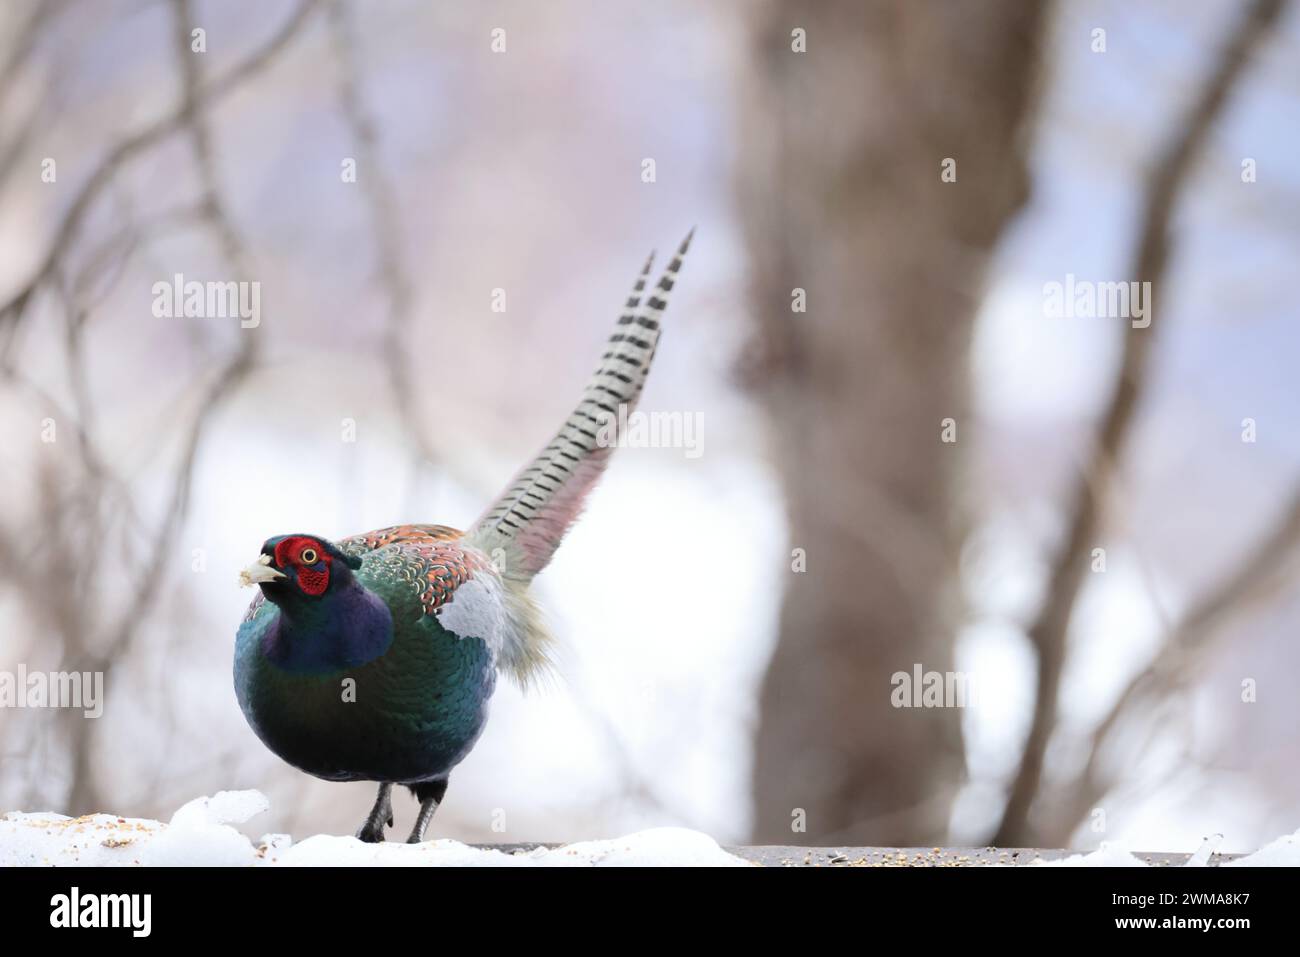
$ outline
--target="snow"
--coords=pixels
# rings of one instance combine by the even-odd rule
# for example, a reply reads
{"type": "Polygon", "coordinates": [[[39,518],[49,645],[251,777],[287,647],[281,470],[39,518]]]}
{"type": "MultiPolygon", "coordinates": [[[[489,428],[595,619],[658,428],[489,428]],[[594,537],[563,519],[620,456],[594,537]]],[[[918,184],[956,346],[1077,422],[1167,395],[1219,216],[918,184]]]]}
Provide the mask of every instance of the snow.
{"type": "Polygon", "coordinates": [[[1082,867],[1143,867],[1148,866],[1119,843],[1103,842],[1099,850],[1086,854],[1076,854],[1063,859],[1050,861],[1036,860],[1033,866],[1082,867]]]}
{"type": "MultiPolygon", "coordinates": [[[[667,827],[644,830],[614,839],[575,843],[555,848],[509,851],[472,847],[450,839],[431,840],[415,846],[397,843],[365,844],[352,837],[316,835],[295,843],[289,835],[271,834],[253,842],[237,828],[269,808],[269,801],[259,791],[225,791],[190,801],[177,810],[168,822],[100,814],[74,818],[48,812],[30,813],[14,812],[0,816],[0,866],[61,865],[104,866],[511,866],[754,866],[722,849],[711,837],[694,830],[667,827]]],[[[1138,867],[1149,866],[1120,842],[1106,842],[1096,851],[1052,861],[1036,860],[1034,866],[1087,867],[1138,867]]],[[[1225,867],[1258,866],[1300,866],[1300,835],[1299,831],[1275,840],[1253,854],[1220,864],[1225,867]]],[[[1186,864],[1204,868],[1223,839],[1218,833],[1207,839],[1186,864]]]]}
{"type": "Polygon", "coordinates": [[[1300,829],[1292,834],[1281,837],[1271,842],[1256,852],[1245,857],[1224,863],[1222,866],[1238,867],[1245,866],[1260,866],[1264,867],[1285,866],[1300,866],[1300,829]]]}
{"type": "MultiPolygon", "coordinates": [[[[1243,857],[1221,862],[1220,867],[1251,867],[1300,866],[1300,830],[1293,834],[1281,837],[1252,854],[1243,857]]],[[[1121,844],[1103,842],[1099,850],[1086,854],[1079,854],[1055,861],[1038,860],[1033,863],[1038,866],[1091,867],[1138,867],[1151,866],[1134,855],[1121,844]]],[[[1189,859],[1184,866],[1191,867],[1208,867],[1209,860],[1223,839],[1223,835],[1215,834],[1204,841],[1202,845],[1189,859]]]]}
{"type": "Polygon", "coordinates": [[[417,845],[394,844],[366,845],[350,837],[315,836],[277,852],[267,852],[266,862],[286,866],[544,866],[748,866],[748,862],[726,853],[708,836],[692,830],[679,828],[658,828],[639,832],[614,840],[583,842],[552,849],[541,848],[528,852],[508,853],[471,847],[452,840],[436,840],[417,845]]]}
{"type": "Polygon", "coordinates": [[[0,817],[0,866],[49,865],[115,866],[701,866],[750,866],[748,862],[725,852],[708,835],[682,828],[658,828],[637,832],[618,839],[577,843],[552,849],[543,848],[512,853],[472,847],[453,840],[434,840],[415,845],[391,843],[365,844],[352,837],[316,835],[295,844],[289,835],[265,835],[255,844],[232,825],[243,824],[270,807],[266,798],[258,791],[223,792],[193,800],[178,809],[168,823],[98,814],[74,819],[54,813],[11,813],[0,817]]]}

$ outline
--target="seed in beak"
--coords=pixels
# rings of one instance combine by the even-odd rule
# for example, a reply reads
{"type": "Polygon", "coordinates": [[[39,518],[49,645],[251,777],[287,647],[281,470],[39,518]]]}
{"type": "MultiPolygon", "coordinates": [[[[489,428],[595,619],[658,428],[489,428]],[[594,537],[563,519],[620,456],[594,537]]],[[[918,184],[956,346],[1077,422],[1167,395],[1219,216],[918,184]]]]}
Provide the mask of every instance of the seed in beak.
{"type": "Polygon", "coordinates": [[[287,577],[284,573],[275,568],[271,567],[271,556],[264,554],[259,556],[257,561],[240,572],[239,580],[241,587],[248,587],[256,584],[273,581],[287,577]]]}

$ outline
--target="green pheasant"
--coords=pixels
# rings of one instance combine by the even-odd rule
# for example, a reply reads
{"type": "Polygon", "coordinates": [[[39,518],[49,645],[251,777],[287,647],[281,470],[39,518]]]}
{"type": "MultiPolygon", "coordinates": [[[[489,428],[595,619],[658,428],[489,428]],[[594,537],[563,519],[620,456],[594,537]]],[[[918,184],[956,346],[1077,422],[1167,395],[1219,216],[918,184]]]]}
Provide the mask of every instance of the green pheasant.
{"type": "Polygon", "coordinates": [[[659,339],[661,319],[692,237],[688,235],[648,295],[644,294],[652,262],[647,261],[582,398],[551,441],[468,531],[427,524],[397,526],[333,541],[309,533],[268,538],[257,561],[242,572],[243,583],[260,588],[237,632],[233,678],[239,705],[255,733],[274,753],[296,768],[329,781],[378,781],[378,799],[356,836],[366,842],[381,842],[392,823],[391,791],[394,784],[409,787],[421,804],[409,842],[419,842],[445,793],[451,771],[468,755],[484,729],[499,670],[525,685],[548,665],[550,640],[528,591],[531,580],[547,565],[604,469],[617,441],[617,429],[640,396],[659,339]]]}

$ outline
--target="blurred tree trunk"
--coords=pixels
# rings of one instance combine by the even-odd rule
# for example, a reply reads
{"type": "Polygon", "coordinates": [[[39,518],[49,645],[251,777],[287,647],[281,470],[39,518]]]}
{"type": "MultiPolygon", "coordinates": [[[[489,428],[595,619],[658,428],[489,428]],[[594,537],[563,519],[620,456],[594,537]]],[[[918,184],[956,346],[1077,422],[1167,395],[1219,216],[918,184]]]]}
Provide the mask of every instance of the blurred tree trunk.
{"type": "Polygon", "coordinates": [[[745,85],[739,174],[759,328],[743,373],[769,409],[774,454],[784,482],[793,548],[805,550],[807,571],[789,573],[778,644],[762,689],[754,771],[755,843],[791,843],[792,825],[807,824],[793,839],[824,843],[927,845],[941,840],[963,769],[959,709],[892,707],[891,674],[952,670],[957,601],[955,567],[962,529],[955,487],[968,430],[968,352],[985,260],[1026,195],[1025,132],[1033,101],[1045,5],[1021,0],[979,3],[819,2],[753,7],[753,64],[745,85]],[[942,421],[956,420],[957,443],[941,442],[942,421]],[[791,308],[796,289],[806,290],[806,313],[791,308]],[[946,159],[955,160],[956,182],[940,178],[946,159]],[[791,50],[799,27],[806,32],[806,53],[791,50]]]}

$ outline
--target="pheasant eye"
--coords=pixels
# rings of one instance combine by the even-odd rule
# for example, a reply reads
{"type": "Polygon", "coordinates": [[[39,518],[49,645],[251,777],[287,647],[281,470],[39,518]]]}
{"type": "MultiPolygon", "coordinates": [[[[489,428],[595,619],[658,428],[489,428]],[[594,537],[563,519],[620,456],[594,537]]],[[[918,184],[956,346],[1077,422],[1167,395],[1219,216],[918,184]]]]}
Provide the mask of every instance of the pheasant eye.
{"type": "Polygon", "coordinates": [[[299,559],[302,564],[310,565],[316,563],[319,556],[315,549],[309,547],[302,550],[300,554],[299,559]]]}

